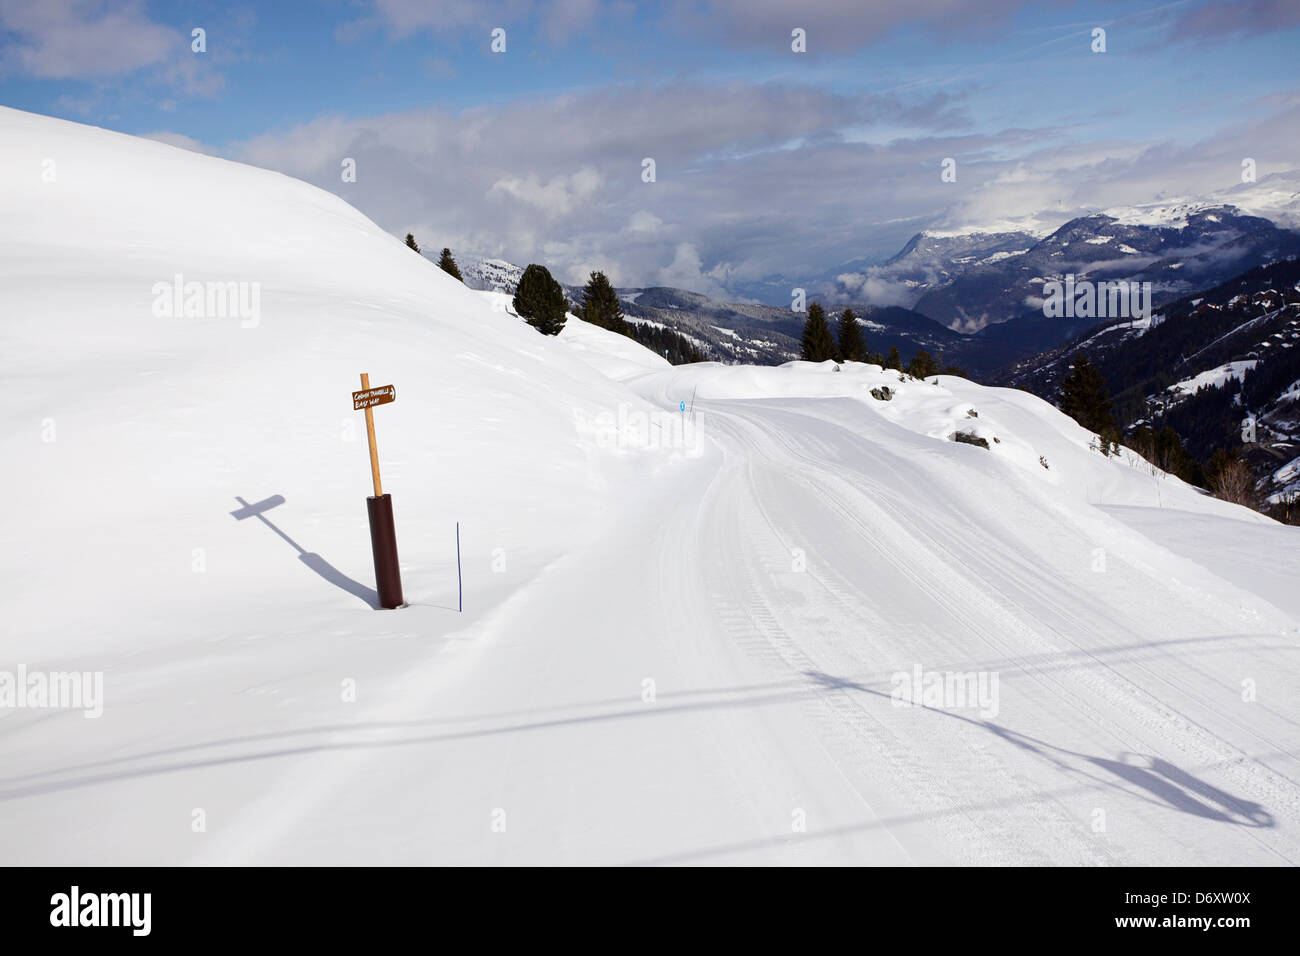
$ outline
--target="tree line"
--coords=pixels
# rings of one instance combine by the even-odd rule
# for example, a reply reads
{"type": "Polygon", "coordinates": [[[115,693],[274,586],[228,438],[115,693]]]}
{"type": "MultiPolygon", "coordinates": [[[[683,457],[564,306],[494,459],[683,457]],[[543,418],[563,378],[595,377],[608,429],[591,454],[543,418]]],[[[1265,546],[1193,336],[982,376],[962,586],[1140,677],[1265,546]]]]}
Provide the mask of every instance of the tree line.
{"type": "MultiPolygon", "coordinates": [[[[526,267],[517,285],[512,304],[515,313],[544,335],[558,335],[564,328],[569,313],[585,321],[630,338],[662,355],[673,365],[706,361],[706,356],[693,342],[672,329],[627,321],[616,290],[602,271],[591,272],[579,303],[568,302],[560,284],[545,267],[534,262],[526,267]]],[[[449,248],[443,247],[437,266],[459,281],[465,282],[449,248]]],[[[419,254],[420,248],[412,233],[408,233],[405,240],[408,247],[419,254]]]]}
{"type": "Polygon", "coordinates": [[[891,347],[887,355],[869,350],[864,339],[861,322],[851,308],[845,308],[841,314],[833,336],[823,305],[817,302],[809,305],[801,337],[801,360],[812,362],[834,361],[838,363],[859,362],[876,365],[906,373],[918,378],[941,374],[966,376],[965,371],[956,365],[941,366],[928,351],[921,349],[905,367],[897,346],[891,347]]]}
{"type": "MultiPolygon", "coordinates": [[[[1242,413],[1235,400],[1244,387],[1241,381],[1228,380],[1222,388],[1203,388],[1191,399],[1162,416],[1163,427],[1144,425],[1131,429],[1123,439],[1125,445],[1159,470],[1209,491],[1219,498],[1262,511],[1283,522],[1293,524],[1300,520],[1293,501],[1264,508],[1251,467],[1242,455],[1240,446],[1212,446],[1203,439],[1199,446],[1201,458],[1191,452],[1175,425],[1184,420],[1181,414],[1198,399],[1202,405],[1209,405],[1229,423],[1235,423],[1242,413]]],[[[1075,355],[1069,374],[1063,380],[1058,399],[1060,409],[1089,431],[1097,435],[1097,449],[1107,456],[1118,453],[1121,435],[1107,383],[1099,371],[1081,351],[1075,355]]]]}

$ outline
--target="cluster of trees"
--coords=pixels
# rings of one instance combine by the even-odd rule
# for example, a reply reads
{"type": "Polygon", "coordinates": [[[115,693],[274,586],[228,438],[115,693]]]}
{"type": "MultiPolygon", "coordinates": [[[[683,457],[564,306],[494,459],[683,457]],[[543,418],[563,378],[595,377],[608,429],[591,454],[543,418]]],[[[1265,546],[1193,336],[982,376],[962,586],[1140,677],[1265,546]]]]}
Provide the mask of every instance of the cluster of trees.
{"type": "Polygon", "coordinates": [[[531,263],[521,277],[513,303],[515,311],[543,334],[558,334],[565,325],[566,311],[585,321],[630,338],[664,356],[674,365],[705,361],[706,357],[691,341],[672,329],[628,322],[616,290],[603,271],[591,271],[579,303],[570,303],[565,300],[562,288],[545,267],[531,263]]]}
{"type": "MultiPolygon", "coordinates": [[[[1270,504],[1258,490],[1257,476],[1243,453],[1245,446],[1231,440],[1228,445],[1214,444],[1214,435],[1238,436],[1250,393],[1260,402],[1290,381],[1285,374],[1252,389],[1254,375],[1247,376],[1245,381],[1230,380],[1220,387],[1205,387],[1161,416],[1157,427],[1145,426],[1129,429],[1123,443],[1159,470],[1206,489],[1221,499],[1256,509],[1285,524],[1300,524],[1300,498],[1294,496],[1270,504]],[[1183,435],[1191,433],[1195,441],[1184,440],[1183,435]]],[[[1103,450],[1115,451],[1118,437],[1107,388],[1101,373],[1081,354],[1076,356],[1070,375],[1064,380],[1059,405],[1075,420],[1101,437],[1103,450]]]]}
{"type": "MultiPolygon", "coordinates": [[[[1158,469],[1199,487],[1206,488],[1220,498],[1253,507],[1260,506],[1251,469],[1236,449],[1221,447],[1213,448],[1205,458],[1199,458],[1191,451],[1178,430],[1166,420],[1162,427],[1142,426],[1131,430],[1124,440],[1126,445],[1158,469]]],[[[1075,358],[1070,373],[1063,382],[1058,406],[1084,427],[1098,435],[1103,453],[1115,453],[1120,436],[1106,382],[1101,374],[1080,352],[1075,358]]],[[[1205,401],[1230,407],[1233,391],[1230,384],[1215,395],[1206,394],[1205,401]]],[[[1239,415],[1239,410],[1228,415],[1239,415]]]]}
{"type": "Polygon", "coordinates": [[[1113,411],[1114,407],[1105,381],[1101,374],[1082,353],[1077,353],[1070,372],[1063,381],[1059,398],[1059,408],[1086,429],[1098,435],[1101,453],[1108,455],[1117,448],[1120,435],[1113,411]]]}
{"type": "Polygon", "coordinates": [[[629,337],[658,354],[662,354],[673,365],[705,361],[706,357],[691,341],[672,329],[647,324],[631,323],[626,320],[616,289],[602,271],[592,271],[583,290],[581,303],[573,309],[574,314],[587,322],[629,337]]]}
{"type": "Polygon", "coordinates": [[[927,350],[919,350],[908,365],[904,366],[897,346],[892,346],[887,356],[867,350],[859,319],[851,308],[845,308],[841,314],[833,337],[823,306],[813,302],[808,308],[801,338],[801,360],[819,362],[829,360],[840,362],[864,362],[907,373],[918,378],[941,374],[966,375],[965,370],[953,365],[941,366],[927,350]]]}
{"type": "MultiPolygon", "coordinates": [[[[443,247],[440,257],[437,263],[438,267],[459,281],[464,282],[463,277],[448,247],[443,247]]],[[[420,253],[420,248],[413,234],[407,233],[405,240],[406,245],[414,251],[420,253]]]]}
{"type": "Polygon", "coordinates": [[[671,365],[679,365],[707,361],[707,356],[688,339],[671,329],[647,324],[630,324],[630,337],[658,354],[664,355],[671,365]]]}

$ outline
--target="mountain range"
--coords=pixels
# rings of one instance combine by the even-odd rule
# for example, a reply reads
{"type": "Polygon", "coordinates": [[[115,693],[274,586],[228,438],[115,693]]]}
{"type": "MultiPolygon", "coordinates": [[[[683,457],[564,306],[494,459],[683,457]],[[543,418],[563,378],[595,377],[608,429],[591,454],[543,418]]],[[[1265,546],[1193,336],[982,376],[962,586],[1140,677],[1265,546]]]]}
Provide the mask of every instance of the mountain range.
{"type": "Polygon", "coordinates": [[[1182,438],[1188,452],[1203,462],[1218,448],[1236,450],[1250,465],[1262,496],[1275,503],[1300,491],[1300,262],[1294,259],[1254,268],[1208,290],[1170,302],[1148,321],[1109,321],[1031,359],[1013,365],[990,377],[989,383],[1020,388],[1054,400],[1078,353],[1083,353],[1101,373],[1113,394],[1120,427],[1172,426],[1182,438]]]}
{"type": "MultiPolygon", "coordinates": [[[[1071,340],[1097,323],[1098,318],[1044,315],[1044,286],[1072,275],[1080,280],[1150,283],[1151,303],[1158,307],[1262,265],[1300,255],[1300,233],[1290,228],[1295,197],[1283,184],[1272,188],[1259,203],[1274,211],[1278,223],[1234,205],[1203,201],[1183,201],[1113,209],[1076,218],[1042,235],[1020,231],[915,234],[896,255],[875,267],[849,262],[830,272],[828,285],[820,280],[807,283],[810,292],[819,289],[833,323],[845,307],[852,307],[862,320],[869,349],[884,353],[896,346],[906,360],[922,348],[976,376],[986,376],[1071,340]]],[[[619,289],[628,319],[665,326],[686,336],[711,359],[777,365],[798,357],[803,315],[784,305],[722,300],[684,289],[654,287],[619,289]]],[[[477,289],[512,291],[523,268],[505,260],[467,258],[460,262],[467,286],[477,289]]],[[[579,301],[581,286],[566,285],[566,296],[579,301]]]]}

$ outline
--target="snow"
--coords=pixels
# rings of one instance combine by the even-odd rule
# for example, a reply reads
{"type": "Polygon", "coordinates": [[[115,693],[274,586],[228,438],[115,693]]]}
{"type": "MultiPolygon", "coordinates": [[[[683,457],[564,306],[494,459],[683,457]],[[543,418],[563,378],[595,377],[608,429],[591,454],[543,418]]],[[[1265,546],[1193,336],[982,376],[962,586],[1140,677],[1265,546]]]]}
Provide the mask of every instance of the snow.
{"type": "Polygon", "coordinates": [[[923,231],[923,235],[936,238],[951,238],[977,234],[1001,234],[1024,233],[1039,239],[1045,238],[1070,217],[1063,215],[1055,217],[1041,218],[1036,215],[1030,214],[1022,217],[1014,217],[977,223],[968,222],[957,225],[927,228],[923,231]]]}
{"type": "Polygon", "coordinates": [[[1248,371],[1252,370],[1258,365],[1258,360],[1240,360],[1226,363],[1217,367],[1203,371],[1192,377],[1169,386],[1168,391],[1173,392],[1192,394],[1202,387],[1221,388],[1229,379],[1242,380],[1248,371]]]}
{"type": "Polygon", "coordinates": [[[1182,229],[1188,226],[1188,216],[1215,205],[1213,202],[1178,199],[1106,208],[1102,214],[1112,218],[1122,225],[1164,227],[1182,229]]]}
{"type": "Polygon", "coordinates": [[[450,863],[1271,864],[1300,862],[1297,664],[1296,530],[1204,495],[1124,454],[1109,460],[1088,448],[1092,436],[1035,396],[945,376],[919,382],[870,365],[670,366],[629,340],[571,318],[559,337],[543,337],[505,309],[509,296],[468,290],[334,196],[283,176],[105,131],[2,109],[0,121],[0,300],[6,320],[0,362],[11,392],[0,425],[6,468],[0,668],[103,672],[103,713],[0,708],[0,858],[12,864],[450,863]],[[371,493],[364,429],[348,398],[363,370],[398,396],[374,411],[385,490],[392,493],[408,608],[380,612],[366,604],[372,576],[363,498],[371,493]],[[153,286],[179,274],[195,281],[260,283],[259,319],[155,316],[153,286]],[[900,678],[949,673],[984,675],[996,700],[900,706],[900,678]],[[455,522],[460,522],[465,611],[457,613],[455,522]],[[988,436],[989,450],[949,440],[956,429],[988,436]],[[278,495],[261,520],[231,514],[278,495]],[[58,163],[55,183],[40,178],[47,157],[58,163]]]}
{"type": "Polygon", "coordinates": [[[1000,251],[993,253],[981,260],[980,264],[985,265],[995,263],[1014,256],[1020,255],[1027,251],[1027,250],[1000,251]]]}

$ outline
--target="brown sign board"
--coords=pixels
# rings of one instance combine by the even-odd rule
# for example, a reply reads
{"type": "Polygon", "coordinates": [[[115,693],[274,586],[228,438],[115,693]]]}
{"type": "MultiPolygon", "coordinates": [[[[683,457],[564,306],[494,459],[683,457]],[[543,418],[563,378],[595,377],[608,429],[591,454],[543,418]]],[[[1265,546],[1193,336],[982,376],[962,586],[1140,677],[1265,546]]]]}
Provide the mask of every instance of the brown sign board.
{"type": "Polygon", "coordinates": [[[395,389],[393,384],[379,387],[352,392],[354,403],[354,410],[360,410],[395,401],[395,389]]]}

